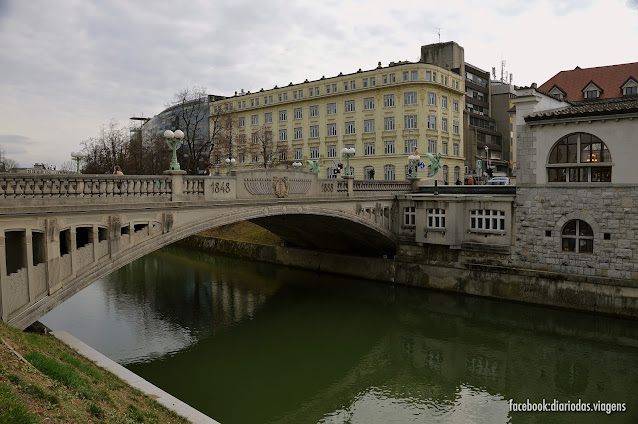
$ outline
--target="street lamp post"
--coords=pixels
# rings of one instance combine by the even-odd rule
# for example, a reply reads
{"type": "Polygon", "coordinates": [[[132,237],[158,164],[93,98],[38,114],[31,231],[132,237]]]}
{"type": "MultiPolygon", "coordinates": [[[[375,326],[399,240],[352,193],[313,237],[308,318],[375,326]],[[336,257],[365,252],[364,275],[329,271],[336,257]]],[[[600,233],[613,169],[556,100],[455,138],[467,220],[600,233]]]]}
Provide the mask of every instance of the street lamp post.
{"type": "Polygon", "coordinates": [[[232,171],[232,167],[233,167],[236,161],[235,158],[226,158],[225,161],[226,165],[227,163],[228,169],[227,176],[231,176],[232,171]]]}
{"type": "Polygon", "coordinates": [[[486,165],[485,180],[487,183],[489,164],[489,148],[487,145],[483,148],[485,149],[486,159],[485,161],[486,165]]]}
{"type": "Polygon", "coordinates": [[[414,155],[410,155],[408,156],[409,164],[410,178],[414,179],[417,178],[417,173],[418,167],[420,163],[420,155],[416,151],[414,155]]]}
{"type": "Polygon", "coordinates": [[[172,160],[169,167],[169,170],[180,170],[180,166],[177,160],[176,154],[176,150],[183,144],[184,133],[179,129],[174,132],[170,130],[166,130],[164,133],[164,137],[167,144],[172,150],[172,160]]]}
{"type": "Polygon", "coordinates": [[[83,153],[79,152],[72,152],[71,154],[72,160],[76,162],[77,173],[80,174],[80,162],[85,159],[86,159],[87,155],[83,153]]]}
{"type": "Polygon", "coordinates": [[[342,157],[345,157],[346,163],[346,168],[345,177],[352,177],[350,174],[350,158],[354,156],[355,154],[355,149],[353,148],[342,148],[341,153],[342,157]]]}

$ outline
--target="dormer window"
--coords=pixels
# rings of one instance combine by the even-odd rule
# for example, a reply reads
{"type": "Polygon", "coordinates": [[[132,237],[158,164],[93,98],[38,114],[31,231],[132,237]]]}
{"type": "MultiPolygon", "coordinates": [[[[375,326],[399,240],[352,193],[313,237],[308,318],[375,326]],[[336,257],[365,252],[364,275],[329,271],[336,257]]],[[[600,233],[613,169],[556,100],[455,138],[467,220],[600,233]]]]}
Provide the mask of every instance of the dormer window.
{"type": "Polygon", "coordinates": [[[557,99],[562,100],[566,98],[567,94],[564,90],[561,89],[558,85],[554,85],[548,92],[548,94],[557,99]]]}
{"type": "Polygon", "coordinates": [[[586,99],[596,99],[601,97],[603,91],[602,88],[592,81],[591,81],[583,88],[582,93],[583,91],[583,97],[586,99]]]}
{"type": "Polygon", "coordinates": [[[638,81],[634,78],[633,77],[629,77],[621,87],[622,92],[624,97],[625,96],[633,96],[638,94],[638,81]]]}

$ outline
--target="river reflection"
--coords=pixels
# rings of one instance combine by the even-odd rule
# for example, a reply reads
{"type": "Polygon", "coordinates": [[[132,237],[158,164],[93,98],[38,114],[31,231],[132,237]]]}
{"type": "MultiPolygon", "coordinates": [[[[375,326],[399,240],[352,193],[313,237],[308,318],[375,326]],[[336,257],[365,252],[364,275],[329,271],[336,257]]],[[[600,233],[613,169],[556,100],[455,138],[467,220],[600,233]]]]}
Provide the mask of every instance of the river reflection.
{"type": "Polygon", "coordinates": [[[67,331],[162,388],[224,424],[247,423],[613,423],[638,422],[638,327],[635,322],[577,313],[387,285],[214,256],[172,246],[142,258],[83,291],[41,319],[49,327],[67,331]],[[513,413],[508,410],[509,398],[516,402],[569,401],[626,403],[627,412],[513,413]]]}

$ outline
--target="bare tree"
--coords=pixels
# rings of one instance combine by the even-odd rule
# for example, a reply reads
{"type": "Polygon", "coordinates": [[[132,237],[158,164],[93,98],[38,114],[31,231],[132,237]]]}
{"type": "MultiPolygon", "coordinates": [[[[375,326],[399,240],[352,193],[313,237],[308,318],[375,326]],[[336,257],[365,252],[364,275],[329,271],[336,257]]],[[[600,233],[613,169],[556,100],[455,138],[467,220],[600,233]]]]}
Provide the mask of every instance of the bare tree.
{"type": "Polygon", "coordinates": [[[102,125],[99,136],[95,138],[91,138],[82,142],[84,146],[84,151],[87,155],[86,161],[83,170],[84,173],[112,173],[115,166],[125,163],[128,153],[129,142],[128,137],[128,130],[120,125],[116,120],[111,120],[108,124],[102,125]]]}
{"type": "Polygon", "coordinates": [[[0,149],[0,172],[6,172],[10,171],[10,170],[18,167],[18,164],[16,160],[7,157],[5,152],[4,149],[0,149]]]}
{"type": "Polygon", "coordinates": [[[264,168],[272,168],[293,163],[289,159],[291,155],[290,148],[286,142],[277,143],[274,138],[271,127],[266,125],[262,125],[251,134],[251,141],[254,151],[258,152],[261,163],[264,168]]]}
{"type": "Polygon", "coordinates": [[[214,134],[210,134],[209,125],[209,101],[205,87],[199,87],[195,86],[191,88],[186,88],[175,94],[172,101],[169,106],[175,106],[175,116],[177,117],[176,128],[184,131],[184,136],[183,147],[179,150],[180,158],[180,163],[184,164],[187,171],[192,174],[198,174],[200,169],[206,169],[213,146],[214,134]]]}
{"type": "Polygon", "coordinates": [[[210,118],[212,131],[212,146],[209,159],[211,164],[218,174],[223,167],[226,158],[233,158],[245,150],[246,140],[244,135],[238,134],[238,121],[236,116],[231,112],[222,111],[220,107],[215,109],[210,118]]]}

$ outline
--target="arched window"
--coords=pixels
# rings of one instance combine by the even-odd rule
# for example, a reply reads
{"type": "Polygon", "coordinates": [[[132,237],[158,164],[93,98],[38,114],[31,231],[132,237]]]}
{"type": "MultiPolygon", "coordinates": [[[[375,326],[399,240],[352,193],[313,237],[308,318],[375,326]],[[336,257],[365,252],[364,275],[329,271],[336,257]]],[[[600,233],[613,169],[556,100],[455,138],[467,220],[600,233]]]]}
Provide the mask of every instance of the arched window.
{"type": "Polygon", "coordinates": [[[460,176],[460,168],[457,166],[455,166],[454,171],[454,180],[455,182],[459,180],[460,176]]]}
{"type": "Polygon", "coordinates": [[[390,164],[384,166],[384,179],[389,181],[394,180],[395,180],[396,177],[395,172],[395,166],[390,164]]]}
{"type": "Polygon", "coordinates": [[[593,232],[591,226],[586,222],[582,220],[571,220],[565,224],[562,230],[561,239],[562,250],[567,252],[584,253],[593,253],[593,232]]]}
{"type": "Polygon", "coordinates": [[[364,179],[367,180],[373,180],[375,176],[375,171],[373,166],[365,166],[364,169],[364,179]]]}
{"type": "Polygon", "coordinates": [[[442,167],[443,179],[444,183],[449,183],[448,178],[448,167],[449,166],[445,165],[442,167]]]}
{"type": "Polygon", "coordinates": [[[605,143],[593,134],[582,133],[573,133],[563,137],[555,144],[551,150],[547,167],[548,182],[611,182],[611,155],[605,143]]]}

